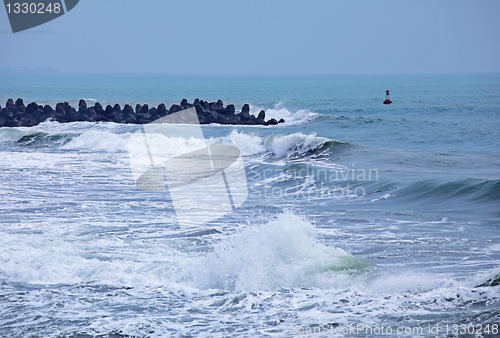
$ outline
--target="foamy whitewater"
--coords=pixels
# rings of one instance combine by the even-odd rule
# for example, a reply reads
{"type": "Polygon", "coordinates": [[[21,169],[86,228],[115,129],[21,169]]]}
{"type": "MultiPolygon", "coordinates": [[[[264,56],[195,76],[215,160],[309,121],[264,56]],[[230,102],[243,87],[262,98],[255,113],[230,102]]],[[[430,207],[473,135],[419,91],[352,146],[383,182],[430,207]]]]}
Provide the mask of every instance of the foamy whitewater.
{"type": "Polygon", "coordinates": [[[500,79],[499,75],[367,76],[298,76],[251,78],[171,76],[135,75],[106,78],[98,85],[81,74],[78,86],[69,88],[74,79],[70,74],[0,74],[0,103],[19,97],[42,104],[67,101],[74,106],[82,97],[89,102],[171,104],[186,99],[223,100],[239,107],[249,102],[252,114],[264,109],[268,118],[284,118],[287,122],[274,127],[202,125],[204,138],[172,136],[151,132],[151,151],[162,156],[175,156],[211,145],[231,145],[240,149],[245,166],[249,196],[243,205],[231,213],[195,228],[181,228],[169,193],[140,192],[136,187],[129,159],[129,141],[140,126],[109,123],[60,123],[48,121],[31,128],[0,128],[0,337],[365,337],[499,337],[500,307],[500,79]],[[382,102],[385,89],[391,89],[393,104],[385,107],[382,102]],[[429,92],[436,94],[428,100],[421,100],[429,92]]]}

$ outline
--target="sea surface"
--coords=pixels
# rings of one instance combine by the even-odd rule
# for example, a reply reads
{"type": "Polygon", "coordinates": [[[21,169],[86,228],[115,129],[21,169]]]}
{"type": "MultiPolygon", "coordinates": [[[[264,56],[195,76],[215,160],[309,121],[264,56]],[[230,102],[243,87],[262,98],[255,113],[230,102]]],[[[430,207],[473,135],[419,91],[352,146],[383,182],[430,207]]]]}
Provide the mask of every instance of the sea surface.
{"type": "MultiPolygon", "coordinates": [[[[141,192],[136,187],[130,164],[128,140],[140,128],[136,125],[79,122],[62,124],[48,120],[35,127],[0,128],[0,337],[392,337],[500,337],[500,82],[500,74],[396,75],[140,75],[29,73],[1,73],[0,78],[0,105],[9,98],[52,105],[66,101],[76,108],[80,99],[103,104],[177,104],[183,99],[223,100],[225,104],[250,104],[252,114],[264,109],[267,118],[284,118],[286,123],[275,126],[234,126],[206,125],[201,128],[208,145],[231,145],[240,149],[245,166],[249,196],[243,205],[227,215],[192,229],[180,228],[170,193],[141,192]],[[382,105],[386,89],[391,90],[392,105],[382,105]]],[[[198,149],[201,141],[187,138],[166,139],[165,146],[188,151],[198,149]]]]}

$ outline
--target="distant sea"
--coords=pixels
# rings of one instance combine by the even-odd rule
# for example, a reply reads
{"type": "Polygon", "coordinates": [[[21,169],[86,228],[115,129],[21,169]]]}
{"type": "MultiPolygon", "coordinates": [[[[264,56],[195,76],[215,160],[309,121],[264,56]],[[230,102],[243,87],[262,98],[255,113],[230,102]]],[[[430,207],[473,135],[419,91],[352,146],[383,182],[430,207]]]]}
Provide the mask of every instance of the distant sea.
{"type": "MultiPolygon", "coordinates": [[[[500,337],[500,74],[376,75],[144,75],[38,73],[4,72],[0,74],[0,106],[9,98],[52,105],[66,101],[76,108],[81,98],[89,104],[169,105],[196,98],[236,105],[236,111],[248,102],[254,115],[265,109],[266,117],[286,120],[278,126],[236,126],[204,125],[201,130],[210,145],[236,145],[243,155],[250,194],[246,202],[230,214],[195,229],[181,229],[169,194],[137,191],[132,175],[127,144],[138,125],[78,122],[65,124],[46,121],[35,127],[0,128],[0,337],[377,337],[500,337]],[[393,104],[382,105],[386,89],[390,91],[393,104]]],[[[181,138],[174,141],[182,150],[196,149],[196,141],[181,138]]]]}

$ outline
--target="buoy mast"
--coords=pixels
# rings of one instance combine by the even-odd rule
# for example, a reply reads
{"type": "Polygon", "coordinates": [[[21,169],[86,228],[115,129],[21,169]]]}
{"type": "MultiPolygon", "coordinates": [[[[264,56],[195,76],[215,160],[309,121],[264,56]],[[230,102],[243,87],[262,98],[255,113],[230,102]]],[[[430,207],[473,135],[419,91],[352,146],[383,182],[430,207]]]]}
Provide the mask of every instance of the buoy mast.
{"type": "Polygon", "coordinates": [[[386,92],[385,99],[383,103],[386,104],[390,104],[393,102],[390,99],[390,97],[389,90],[386,90],[386,92]]]}

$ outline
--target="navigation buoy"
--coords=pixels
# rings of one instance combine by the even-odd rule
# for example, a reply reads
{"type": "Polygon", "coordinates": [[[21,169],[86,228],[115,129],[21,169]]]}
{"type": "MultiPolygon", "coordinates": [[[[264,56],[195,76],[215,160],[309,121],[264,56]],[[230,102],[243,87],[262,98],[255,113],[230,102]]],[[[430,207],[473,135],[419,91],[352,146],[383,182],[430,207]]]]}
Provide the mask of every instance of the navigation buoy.
{"type": "Polygon", "coordinates": [[[382,102],[385,104],[390,104],[393,102],[390,99],[389,90],[386,90],[385,100],[382,102]]]}

